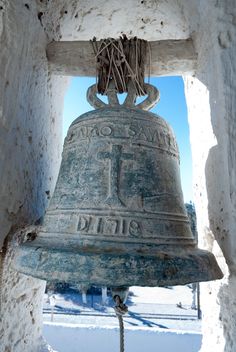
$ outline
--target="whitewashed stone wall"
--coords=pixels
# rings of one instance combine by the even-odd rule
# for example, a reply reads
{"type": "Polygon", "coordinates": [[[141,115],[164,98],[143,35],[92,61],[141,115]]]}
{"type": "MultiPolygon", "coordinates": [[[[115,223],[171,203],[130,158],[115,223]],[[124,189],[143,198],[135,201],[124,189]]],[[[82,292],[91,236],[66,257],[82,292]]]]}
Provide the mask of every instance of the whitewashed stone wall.
{"type": "Polygon", "coordinates": [[[195,43],[198,54],[198,67],[195,78],[187,78],[185,86],[189,113],[189,118],[194,167],[195,202],[198,218],[198,227],[202,246],[216,253],[226,275],[221,282],[202,284],[202,301],[204,317],[203,322],[203,339],[202,352],[210,352],[217,351],[232,352],[236,350],[236,306],[235,302],[236,292],[235,279],[236,243],[235,239],[236,201],[235,195],[236,189],[236,141],[235,137],[236,95],[236,64],[234,58],[236,54],[236,14],[235,1],[225,0],[227,1],[209,1],[207,7],[205,1],[200,1],[199,12],[199,24],[195,34],[195,43]],[[217,241],[223,253],[227,266],[225,262],[216,242],[217,241]],[[226,273],[228,264],[230,277],[226,273]]]}
{"type": "Polygon", "coordinates": [[[40,310],[44,283],[16,273],[10,268],[14,253],[13,244],[21,240],[20,229],[27,224],[31,225],[43,215],[55,183],[60,160],[61,146],[61,115],[65,81],[59,77],[52,77],[48,69],[45,51],[46,44],[52,40],[88,40],[95,36],[99,38],[111,36],[116,37],[123,33],[134,35],[150,40],[183,39],[192,35],[198,54],[198,66],[195,78],[189,77],[185,79],[194,167],[195,199],[201,243],[203,247],[210,249],[221,255],[215,240],[219,243],[227,263],[231,276],[220,283],[206,284],[203,295],[204,329],[202,352],[236,352],[236,302],[235,263],[236,242],[235,238],[236,216],[235,180],[236,172],[236,134],[235,130],[236,102],[235,42],[236,38],[236,9],[234,0],[199,0],[141,0],[136,2],[128,0],[123,4],[119,1],[95,0],[0,0],[0,197],[0,248],[5,240],[1,256],[1,273],[0,296],[1,300],[0,341],[0,352],[36,352],[40,346],[41,324],[40,310]]]}
{"type": "Polygon", "coordinates": [[[116,0],[83,0],[79,1],[67,0],[42,0],[44,1],[37,0],[41,7],[41,20],[46,31],[51,39],[59,38],[62,40],[91,40],[94,36],[98,39],[110,37],[118,38],[123,32],[129,36],[137,36],[141,38],[149,40],[172,39],[184,39],[189,37],[189,26],[185,19],[183,11],[178,0],[137,0],[139,1],[127,0],[124,3],[116,0]]]}
{"type": "Polygon", "coordinates": [[[0,200],[0,249],[5,239],[5,244],[0,255],[0,352],[36,352],[41,338],[41,304],[44,282],[26,277],[15,272],[11,268],[14,252],[10,241],[12,235],[26,224],[32,224],[44,215],[44,211],[54,187],[59,166],[62,142],[61,129],[61,115],[64,91],[62,83],[64,79],[52,77],[48,71],[45,49],[48,40],[38,18],[38,11],[34,1],[0,1],[0,200]]]}

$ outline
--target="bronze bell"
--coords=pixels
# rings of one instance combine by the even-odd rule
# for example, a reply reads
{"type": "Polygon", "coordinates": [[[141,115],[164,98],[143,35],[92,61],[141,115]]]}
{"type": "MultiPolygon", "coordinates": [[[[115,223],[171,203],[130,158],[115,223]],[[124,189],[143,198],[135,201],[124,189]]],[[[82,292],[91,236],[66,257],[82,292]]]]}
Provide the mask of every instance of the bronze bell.
{"type": "Polygon", "coordinates": [[[49,281],[62,281],[72,283],[91,284],[111,287],[176,285],[222,278],[222,273],[213,255],[209,252],[198,249],[192,234],[184,205],[180,181],[178,148],[172,130],[162,118],[152,113],[145,111],[155,104],[159,97],[158,91],[152,86],[146,84],[145,88],[149,95],[145,101],[138,105],[134,106],[135,96],[134,92],[130,91],[123,105],[119,105],[115,91],[110,88],[108,106],[97,98],[95,85],[88,89],[88,100],[97,109],[84,114],[75,120],[70,127],[65,141],[61,166],[55,190],[44,219],[43,226],[36,239],[24,243],[18,248],[15,265],[20,272],[49,281]]]}

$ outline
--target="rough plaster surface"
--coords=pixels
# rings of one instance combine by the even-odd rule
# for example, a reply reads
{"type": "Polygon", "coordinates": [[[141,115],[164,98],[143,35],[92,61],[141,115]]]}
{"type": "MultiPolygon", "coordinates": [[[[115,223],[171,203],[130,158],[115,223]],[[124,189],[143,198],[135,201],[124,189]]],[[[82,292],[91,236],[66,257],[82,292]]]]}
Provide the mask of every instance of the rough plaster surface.
{"type": "Polygon", "coordinates": [[[47,0],[37,1],[40,4],[41,20],[46,31],[52,39],[71,40],[87,40],[92,39],[95,35],[98,39],[110,37],[119,37],[123,32],[129,36],[137,36],[141,38],[150,40],[169,39],[185,39],[189,37],[189,28],[181,8],[176,0],[167,1],[165,0],[141,0],[137,1],[129,0],[122,2],[118,0],[83,0],[79,1],[75,0],[51,0],[48,4],[47,0]]]}
{"type": "Polygon", "coordinates": [[[202,303],[204,315],[203,324],[203,342],[201,352],[217,351],[232,352],[236,350],[236,327],[235,323],[236,313],[235,298],[236,294],[235,277],[236,251],[235,232],[236,228],[235,179],[236,170],[235,135],[236,91],[235,80],[236,66],[235,62],[236,18],[235,1],[211,1],[206,8],[205,2],[201,1],[199,6],[200,20],[198,31],[195,35],[195,43],[198,54],[198,67],[195,78],[186,78],[186,96],[188,104],[191,140],[194,165],[195,200],[198,219],[198,227],[202,246],[216,252],[226,274],[225,279],[219,282],[204,284],[202,288],[202,303]],[[223,263],[222,259],[216,240],[223,252],[227,265],[223,263]],[[230,277],[227,274],[227,266],[228,265],[230,277]]]}
{"type": "MultiPolygon", "coordinates": [[[[42,342],[41,332],[42,320],[42,298],[45,288],[45,281],[38,280],[18,273],[11,268],[11,263],[14,258],[14,245],[21,241],[23,234],[20,232],[14,236],[14,243],[12,240],[5,250],[6,252],[3,262],[1,297],[0,336],[0,351],[9,352],[37,351],[42,342]]],[[[28,233],[32,233],[32,229],[29,229],[28,233]]]]}
{"type": "MultiPolygon", "coordinates": [[[[0,145],[0,193],[1,197],[0,208],[0,248],[7,235],[25,224],[31,224],[43,216],[44,211],[54,187],[59,166],[62,142],[61,138],[61,116],[64,79],[52,77],[48,71],[45,48],[48,41],[37,15],[38,11],[34,1],[0,1],[0,145]]],[[[0,352],[11,352],[36,351],[39,343],[41,321],[39,308],[42,297],[43,287],[41,283],[18,274],[10,269],[13,253],[12,247],[6,242],[5,248],[0,254],[1,258],[0,293],[2,304],[0,308],[0,352]]]]}
{"type": "Polygon", "coordinates": [[[25,1],[10,1],[5,3],[0,11],[0,21],[2,29],[0,38],[1,42],[0,63],[0,157],[0,190],[1,194],[0,213],[0,248],[6,235],[12,227],[21,223],[29,223],[36,220],[42,216],[55,183],[60,161],[62,140],[61,133],[61,112],[63,91],[60,92],[59,82],[63,79],[52,77],[48,71],[45,50],[47,40],[37,17],[37,12],[31,3],[30,8],[25,7],[25,1]]]}
{"type": "MultiPolygon", "coordinates": [[[[235,352],[236,348],[236,286],[235,279],[236,243],[235,239],[236,221],[235,177],[236,173],[236,126],[235,122],[236,110],[235,78],[236,64],[236,9],[234,0],[187,1],[183,0],[137,1],[128,0],[121,6],[121,1],[33,0],[0,0],[0,171],[0,218],[1,244],[8,233],[26,223],[32,223],[42,216],[55,183],[61,153],[60,120],[64,87],[64,81],[60,78],[53,78],[48,71],[45,50],[46,44],[51,40],[87,40],[96,35],[97,38],[112,36],[116,37],[123,32],[129,35],[135,35],[150,40],[173,39],[183,39],[193,35],[198,56],[198,69],[195,78],[186,78],[186,94],[189,108],[191,139],[194,165],[195,199],[201,243],[203,247],[215,250],[217,246],[213,234],[221,248],[227,262],[231,276],[220,283],[206,284],[203,293],[204,328],[202,352],[235,352]]],[[[10,270],[13,252],[10,244],[2,263],[1,280],[1,289],[4,307],[1,311],[2,324],[0,330],[4,335],[0,343],[0,352],[36,351],[40,345],[40,324],[39,309],[43,286],[35,280],[26,278],[10,270]],[[28,341],[23,348],[21,339],[28,341]],[[30,311],[33,311],[34,325],[30,311]],[[17,293],[15,286],[20,289],[17,293]]]]}

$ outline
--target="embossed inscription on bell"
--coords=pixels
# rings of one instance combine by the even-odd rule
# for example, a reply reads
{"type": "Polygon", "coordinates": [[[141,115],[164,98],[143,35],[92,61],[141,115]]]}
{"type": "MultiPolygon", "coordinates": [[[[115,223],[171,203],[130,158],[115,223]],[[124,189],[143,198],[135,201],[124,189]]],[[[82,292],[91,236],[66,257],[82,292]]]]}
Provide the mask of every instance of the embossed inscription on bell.
{"type": "Polygon", "coordinates": [[[52,226],[55,232],[55,223],[51,219],[60,208],[61,221],[57,223],[59,232],[64,225],[63,231],[69,232],[72,225],[70,209],[77,210],[77,216],[73,218],[74,224],[73,231],[78,233],[82,236],[124,237],[124,241],[141,238],[154,243],[177,243],[180,237],[192,244],[193,240],[185,213],[179,179],[178,164],[179,164],[177,147],[171,131],[162,119],[150,116],[144,119],[144,111],[124,110],[114,109],[104,111],[91,112],[92,118],[79,119],[74,123],[69,132],[64,151],[62,166],[54,197],[46,217],[48,221],[47,229],[52,226]],[[119,119],[115,119],[118,114],[119,119]]]}
{"type": "MultiPolygon", "coordinates": [[[[220,278],[222,274],[212,254],[197,248],[192,235],[184,204],[180,182],[178,148],[171,129],[163,119],[156,115],[142,110],[147,101],[136,107],[129,107],[129,98],[123,107],[118,105],[101,107],[96,97],[93,103],[98,108],[79,117],[71,126],[65,141],[61,167],[55,191],[46,214],[42,230],[36,240],[20,246],[16,267],[21,271],[44,279],[112,286],[127,286],[134,285],[147,286],[183,284],[190,282],[203,281],[220,278]]],[[[147,86],[153,95],[158,94],[154,88],[147,86]]],[[[94,93],[91,87],[90,94],[94,93]]]]}

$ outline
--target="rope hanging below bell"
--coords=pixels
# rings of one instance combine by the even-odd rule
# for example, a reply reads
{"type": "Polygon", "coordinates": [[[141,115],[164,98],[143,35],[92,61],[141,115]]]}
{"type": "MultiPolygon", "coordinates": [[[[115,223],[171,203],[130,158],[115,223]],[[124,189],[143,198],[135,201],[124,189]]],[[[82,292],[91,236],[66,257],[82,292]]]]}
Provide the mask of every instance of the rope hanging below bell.
{"type": "Polygon", "coordinates": [[[146,95],[144,83],[144,72],[147,53],[148,45],[147,41],[140,39],[136,37],[129,39],[125,35],[117,39],[109,38],[100,40],[98,43],[95,38],[91,41],[96,59],[97,79],[97,91],[99,94],[106,95],[110,83],[113,82],[115,88],[118,93],[127,93],[129,84],[132,83],[135,89],[137,96],[141,96],[146,95]]]}

